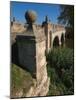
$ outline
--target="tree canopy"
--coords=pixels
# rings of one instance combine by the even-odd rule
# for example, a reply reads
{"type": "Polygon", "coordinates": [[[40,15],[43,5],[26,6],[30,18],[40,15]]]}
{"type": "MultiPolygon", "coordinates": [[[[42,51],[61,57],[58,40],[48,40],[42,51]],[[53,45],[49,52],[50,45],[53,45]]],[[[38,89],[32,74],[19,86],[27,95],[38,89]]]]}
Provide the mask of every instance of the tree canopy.
{"type": "Polygon", "coordinates": [[[64,24],[65,25],[73,28],[74,26],[74,6],[70,5],[60,5],[60,14],[58,18],[58,22],[64,24]]]}

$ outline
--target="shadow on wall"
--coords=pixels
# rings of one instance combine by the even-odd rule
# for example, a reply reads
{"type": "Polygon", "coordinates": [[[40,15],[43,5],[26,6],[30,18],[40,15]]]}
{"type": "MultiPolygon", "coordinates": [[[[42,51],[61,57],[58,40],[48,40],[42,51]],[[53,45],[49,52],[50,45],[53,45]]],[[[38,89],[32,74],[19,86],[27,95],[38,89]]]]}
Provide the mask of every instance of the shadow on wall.
{"type": "Polygon", "coordinates": [[[18,53],[18,49],[16,41],[15,43],[13,43],[11,48],[12,50],[11,51],[12,63],[19,65],[18,53]]]}
{"type": "Polygon", "coordinates": [[[17,67],[19,67],[29,72],[31,73],[29,74],[31,74],[33,78],[37,78],[36,77],[35,73],[30,72],[30,71],[19,63],[19,56],[18,49],[17,42],[16,42],[12,44],[11,49],[11,63],[13,63],[17,65],[19,66],[17,67]]]}

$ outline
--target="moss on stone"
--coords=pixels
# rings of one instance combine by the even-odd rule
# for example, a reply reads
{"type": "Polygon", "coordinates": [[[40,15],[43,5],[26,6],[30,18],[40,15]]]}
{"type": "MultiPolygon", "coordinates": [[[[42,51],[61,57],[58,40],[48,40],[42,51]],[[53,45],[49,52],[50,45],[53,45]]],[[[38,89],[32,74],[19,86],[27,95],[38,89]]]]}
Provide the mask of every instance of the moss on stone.
{"type": "Polygon", "coordinates": [[[32,77],[30,73],[18,66],[14,64],[12,64],[11,69],[11,97],[14,98],[12,97],[19,97],[19,95],[17,96],[17,92],[18,93],[22,91],[23,93],[22,92],[23,96],[26,96],[26,92],[30,89],[30,87],[34,85],[34,82],[32,77]]]}

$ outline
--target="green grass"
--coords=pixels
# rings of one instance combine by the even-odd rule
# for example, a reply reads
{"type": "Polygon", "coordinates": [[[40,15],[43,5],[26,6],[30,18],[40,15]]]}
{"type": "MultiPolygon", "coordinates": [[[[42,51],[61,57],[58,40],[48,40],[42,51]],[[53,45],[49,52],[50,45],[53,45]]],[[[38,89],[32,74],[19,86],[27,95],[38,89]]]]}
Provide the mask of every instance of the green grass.
{"type": "Polygon", "coordinates": [[[23,96],[25,96],[27,91],[31,88],[29,87],[34,85],[34,83],[33,79],[30,73],[25,70],[24,70],[18,66],[14,64],[12,64],[11,69],[11,94],[12,96],[16,95],[17,92],[21,90],[23,90],[24,94],[23,92],[23,96]]]}

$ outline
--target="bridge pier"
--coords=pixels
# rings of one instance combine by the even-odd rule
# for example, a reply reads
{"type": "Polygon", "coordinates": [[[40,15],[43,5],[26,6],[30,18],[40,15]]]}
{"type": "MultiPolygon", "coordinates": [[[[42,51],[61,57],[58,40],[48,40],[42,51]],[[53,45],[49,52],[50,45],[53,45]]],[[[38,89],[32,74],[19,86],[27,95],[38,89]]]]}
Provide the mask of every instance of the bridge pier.
{"type": "Polygon", "coordinates": [[[59,45],[60,47],[62,43],[60,42],[62,41],[59,41],[59,45]]]}
{"type": "Polygon", "coordinates": [[[59,41],[59,46],[61,46],[62,45],[61,38],[60,36],[59,41]]]}

